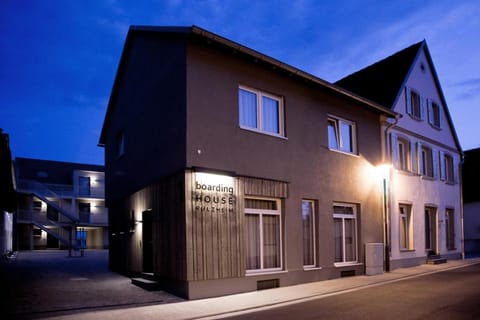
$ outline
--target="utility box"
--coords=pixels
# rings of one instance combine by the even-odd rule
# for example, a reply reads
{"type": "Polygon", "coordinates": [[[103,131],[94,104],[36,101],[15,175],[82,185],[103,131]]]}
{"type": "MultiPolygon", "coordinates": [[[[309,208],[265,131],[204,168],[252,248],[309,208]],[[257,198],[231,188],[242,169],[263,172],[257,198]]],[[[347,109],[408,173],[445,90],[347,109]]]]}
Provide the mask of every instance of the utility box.
{"type": "Polygon", "coordinates": [[[383,273],[384,251],[384,247],[383,243],[366,243],[365,246],[365,263],[366,269],[365,271],[366,275],[377,275],[383,273]]]}

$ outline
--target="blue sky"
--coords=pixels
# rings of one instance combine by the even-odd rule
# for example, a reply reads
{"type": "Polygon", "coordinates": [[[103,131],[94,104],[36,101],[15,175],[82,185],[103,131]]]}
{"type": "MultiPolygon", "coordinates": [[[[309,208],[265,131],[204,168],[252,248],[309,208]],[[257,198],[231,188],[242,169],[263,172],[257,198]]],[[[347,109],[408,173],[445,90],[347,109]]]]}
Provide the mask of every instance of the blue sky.
{"type": "Polygon", "coordinates": [[[407,1],[353,0],[256,1],[198,0],[134,1],[96,0],[2,0],[0,4],[0,127],[9,134],[13,156],[99,164],[103,164],[103,149],[97,146],[98,140],[114,78],[129,25],[196,25],[332,82],[421,40],[426,38],[463,150],[480,147],[480,39],[480,1],[412,0],[407,1]]]}

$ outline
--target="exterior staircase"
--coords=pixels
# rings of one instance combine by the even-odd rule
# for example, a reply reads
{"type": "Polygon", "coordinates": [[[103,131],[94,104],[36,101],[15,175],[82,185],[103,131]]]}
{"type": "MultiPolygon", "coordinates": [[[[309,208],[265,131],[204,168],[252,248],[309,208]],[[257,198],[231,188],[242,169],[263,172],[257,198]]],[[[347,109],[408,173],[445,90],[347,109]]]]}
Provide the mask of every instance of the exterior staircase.
{"type": "Polygon", "coordinates": [[[75,228],[79,221],[79,219],[72,214],[69,209],[62,208],[59,204],[49,199],[54,199],[61,202],[62,197],[58,195],[47,186],[39,182],[31,180],[19,180],[17,186],[17,192],[29,194],[42,201],[49,207],[57,212],[59,218],[62,217],[58,222],[53,220],[47,215],[32,211],[24,212],[19,215],[18,219],[32,224],[39,228],[60,241],[64,245],[70,249],[76,250],[79,249],[78,243],[75,237],[75,228]]]}
{"type": "Polygon", "coordinates": [[[141,273],[139,277],[136,277],[131,279],[131,283],[144,289],[148,291],[153,291],[160,290],[160,284],[156,281],[153,273],[141,273]]]}

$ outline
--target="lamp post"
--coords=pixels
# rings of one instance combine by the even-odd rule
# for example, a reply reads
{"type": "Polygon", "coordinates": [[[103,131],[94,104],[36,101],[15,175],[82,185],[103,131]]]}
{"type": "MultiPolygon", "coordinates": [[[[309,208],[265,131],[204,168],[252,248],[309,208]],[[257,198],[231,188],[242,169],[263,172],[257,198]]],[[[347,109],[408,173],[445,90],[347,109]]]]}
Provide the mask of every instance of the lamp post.
{"type": "Polygon", "coordinates": [[[390,272],[390,228],[389,205],[389,193],[389,187],[388,183],[389,183],[391,164],[383,164],[378,167],[381,176],[382,184],[382,193],[383,215],[383,221],[384,253],[384,268],[386,272],[390,272]]]}

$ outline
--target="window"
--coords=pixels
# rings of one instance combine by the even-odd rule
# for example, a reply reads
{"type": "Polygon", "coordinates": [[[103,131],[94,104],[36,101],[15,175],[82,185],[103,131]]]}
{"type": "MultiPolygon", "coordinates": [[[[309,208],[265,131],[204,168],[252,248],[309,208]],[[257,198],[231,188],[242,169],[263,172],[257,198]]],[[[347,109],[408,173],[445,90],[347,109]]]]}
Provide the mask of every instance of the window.
{"type": "Polygon", "coordinates": [[[392,158],[394,166],[399,170],[407,171],[411,171],[411,147],[410,142],[406,139],[402,137],[397,137],[393,132],[391,136],[392,154],[392,158]]]}
{"type": "Polygon", "coordinates": [[[119,133],[116,138],[116,156],[118,157],[122,156],[125,152],[125,138],[124,133],[123,131],[119,133]]]}
{"type": "Polygon", "coordinates": [[[406,90],[406,99],[407,113],[412,117],[418,120],[423,120],[424,118],[424,110],[423,112],[424,107],[424,103],[422,98],[417,92],[412,90],[412,89],[407,87],[406,90]]]}
{"type": "Polygon", "coordinates": [[[34,200],[33,203],[33,210],[36,211],[41,212],[42,210],[42,203],[43,202],[39,201],[34,200]]]}
{"type": "Polygon", "coordinates": [[[80,222],[86,223],[90,222],[90,216],[91,208],[90,203],[80,203],[78,204],[79,208],[79,218],[80,222]]]}
{"type": "Polygon", "coordinates": [[[438,158],[437,152],[434,152],[431,148],[422,145],[418,142],[419,169],[420,175],[431,178],[435,178],[437,174],[437,167],[438,161],[437,156],[438,158]]]}
{"type": "Polygon", "coordinates": [[[454,184],[455,182],[455,170],[453,157],[450,155],[440,152],[440,178],[448,183],[454,184]]]}
{"type": "Polygon", "coordinates": [[[327,129],[329,149],[336,150],[349,153],[356,153],[356,148],[355,123],[353,122],[330,116],[328,119],[328,131],[327,129]]]}
{"type": "Polygon", "coordinates": [[[90,196],[90,177],[79,176],[79,196],[90,196]]]}
{"type": "Polygon", "coordinates": [[[442,124],[441,110],[439,105],[440,104],[438,104],[434,102],[430,99],[427,100],[428,114],[428,120],[430,124],[434,127],[441,130],[442,124]]]}
{"type": "Polygon", "coordinates": [[[356,208],[354,205],[344,204],[334,204],[333,211],[335,234],[335,264],[338,265],[352,263],[357,263],[357,236],[356,213],[356,208]]]}
{"type": "Polygon", "coordinates": [[[239,87],[239,111],[240,127],[273,135],[284,136],[283,113],[283,102],[282,98],[256,90],[239,87]]]}
{"type": "Polygon", "coordinates": [[[413,248],[413,241],[412,236],[413,232],[412,229],[411,206],[406,204],[399,204],[400,231],[399,229],[400,235],[400,250],[409,250],[413,248]]]}
{"type": "Polygon", "coordinates": [[[281,221],[280,200],[276,199],[259,199],[247,198],[245,201],[245,235],[246,257],[246,266],[247,272],[253,272],[281,270],[282,266],[281,229],[281,221]]]}
{"type": "Polygon", "coordinates": [[[445,226],[446,228],[446,245],[448,250],[454,250],[456,249],[455,244],[455,233],[454,210],[452,209],[446,209],[446,214],[445,218],[446,222],[445,226]]]}
{"type": "Polygon", "coordinates": [[[304,267],[314,267],[316,264],[316,248],[315,243],[316,239],[315,220],[314,202],[310,200],[302,200],[302,210],[303,232],[303,263],[304,267]]]}

